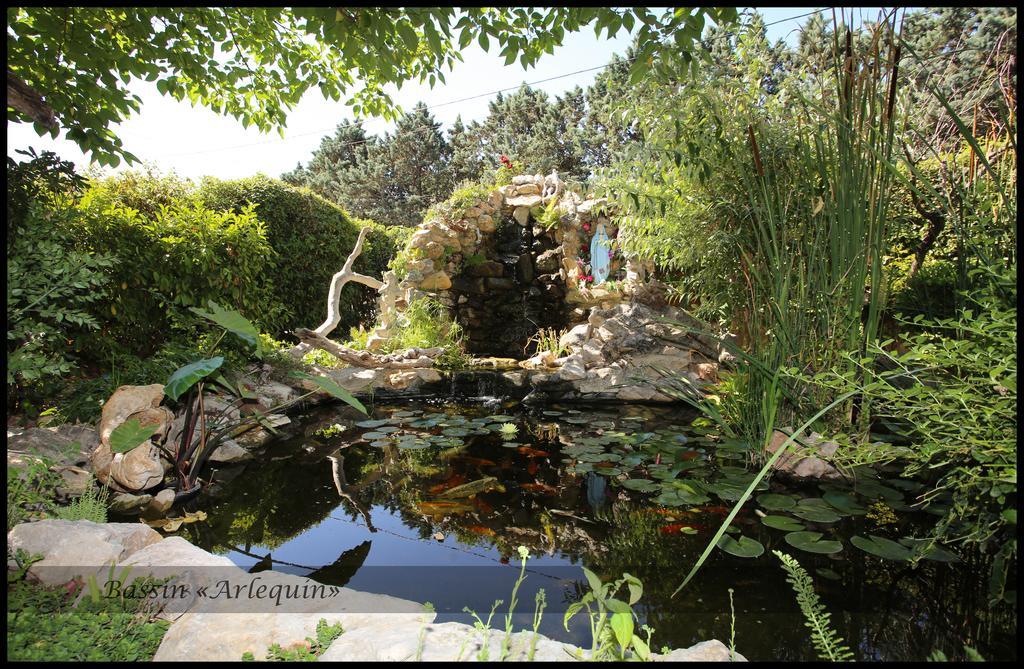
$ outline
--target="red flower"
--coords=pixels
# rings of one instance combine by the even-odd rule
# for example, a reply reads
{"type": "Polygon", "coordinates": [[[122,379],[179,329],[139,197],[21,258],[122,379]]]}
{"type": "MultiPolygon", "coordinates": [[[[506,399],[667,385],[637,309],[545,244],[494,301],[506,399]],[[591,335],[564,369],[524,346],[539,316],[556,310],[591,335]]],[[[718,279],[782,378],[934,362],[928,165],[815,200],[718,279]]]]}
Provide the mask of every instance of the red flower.
{"type": "Polygon", "coordinates": [[[589,231],[590,229],[590,224],[588,223],[583,223],[583,225],[582,226],[585,231],[589,231]]]}

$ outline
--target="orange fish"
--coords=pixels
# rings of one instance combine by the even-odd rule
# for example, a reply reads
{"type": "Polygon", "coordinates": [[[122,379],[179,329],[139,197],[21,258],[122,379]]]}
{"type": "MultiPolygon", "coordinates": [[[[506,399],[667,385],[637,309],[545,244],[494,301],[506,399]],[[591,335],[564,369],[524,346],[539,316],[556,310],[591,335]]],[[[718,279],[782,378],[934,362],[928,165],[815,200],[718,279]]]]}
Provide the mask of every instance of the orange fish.
{"type": "Polygon", "coordinates": [[[456,473],[451,475],[450,477],[443,482],[428,489],[431,494],[437,494],[455,487],[467,481],[464,475],[456,473]]]}
{"type": "Polygon", "coordinates": [[[531,492],[541,492],[547,494],[557,494],[558,490],[554,487],[543,483],[522,483],[519,487],[531,492]]]}
{"type": "Polygon", "coordinates": [[[490,460],[472,457],[470,456],[463,456],[458,459],[469,464],[481,466],[495,466],[495,462],[490,460]]]}
{"type": "Polygon", "coordinates": [[[550,453],[536,449],[526,446],[521,446],[516,449],[518,452],[528,456],[529,457],[549,457],[550,453]]]}
{"type": "Polygon", "coordinates": [[[465,528],[470,531],[480,535],[489,536],[495,536],[496,532],[492,529],[484,526],[476,525],[472,525],[465,528]]]}
{"type": "Polygon", "coordinates": [[[692,460],[698,458],[701,454],[697,451],[692,450],[679,453],[677,457],[682,460],[692,460]]]}
{"type": "Polygon", "coordinates": [[[527,472],[532,475],[536,474],[539,468],[537,461],[531,459],[527,466],[527,472]]]}
{"type": "Polygon", "coordinates": [[[480,497],[474,497],[473,501],[476,506],[482,513],[486,514],[490,514],[494,511],[493,507],[480,497]]]}

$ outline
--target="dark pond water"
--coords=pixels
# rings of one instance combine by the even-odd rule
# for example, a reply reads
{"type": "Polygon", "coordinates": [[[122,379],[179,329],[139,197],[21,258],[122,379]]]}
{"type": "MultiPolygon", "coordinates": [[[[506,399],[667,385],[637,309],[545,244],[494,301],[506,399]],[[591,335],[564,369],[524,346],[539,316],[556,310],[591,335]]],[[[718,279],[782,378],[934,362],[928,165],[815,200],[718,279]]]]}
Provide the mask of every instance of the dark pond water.
{"type": "MultiPolygon", "coordinates": [[[[734,521],[739,548],[764,546],[760,556],[744,559],[716,549],[693,581],[676,596],[671,596],[753,475],[744,468],[750,457],[740,444],[710,444],[689,427],[694,416],[685,410],[631,406],[586,409],[554,406],[528,413],[468,406],[408,404],[375,407],[369,419],[347,408],[322,409],[298,421],[298,435],[273,442],[258,462],[217,470],[211,488],[188,507],[207,511],[208,520],[182,527],[186,538],[251,570],[273,569],[307,576],[326,583],[432,603],[440,620],[471,621],[463,606],[486,618],[495,600],[502,599],[491,627],[503,628],[511,589],[519,573],[518,546],[530,549],[527,577],[519,591],[516,628],[530,627],[537,590],[545,590],[546,610],[539,630],[550,637],[589,646],[589,629],[582,615],[563,628],[564,611],[587,590],[582,565],[608,581],[628,572],[642,579],[645,593],[635,609],[653,630],[652,647],[685,647],[704,639],[730,640],[730,587],[734,600],[736,649],[752,660],[812,660],[816,657],[793,593],[773,549],[791,554],[809,571],[839,633],[861,660],[920,660],[938,648],[954,659],[969,644],[988,659],[1016,659],[1015,612],[986,606],[987,568],[969,555],[956,562],[922,560],[918,565],[874,556],[851,543],[854,536],[897,539],[924,535],[937,517],[908,509],[918,485],[862,471],[856,490],[829,486],[794,490],[765,485],[734,521]],[[837,553],[808,552],[787,542],[787,533],[800,530],[821,533],[820,541],[839,541],[837,553]],[[502,422],[516,425],[516,435],[500,433],[502,422]]],[[[836,550],[837,545],[801,545],[819,550],[836,550]]]]}

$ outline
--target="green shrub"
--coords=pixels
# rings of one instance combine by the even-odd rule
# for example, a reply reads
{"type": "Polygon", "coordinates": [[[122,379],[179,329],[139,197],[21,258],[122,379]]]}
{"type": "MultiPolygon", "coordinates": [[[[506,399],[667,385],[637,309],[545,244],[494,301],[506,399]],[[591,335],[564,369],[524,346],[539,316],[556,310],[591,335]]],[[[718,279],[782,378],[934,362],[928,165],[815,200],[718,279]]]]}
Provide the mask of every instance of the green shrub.
{"type": "Polygon", "coordinates": [[[20,400],[40,382],[69,373],[75,366],[70,343],[80,334],[99,326],[91,312],[105,296],[106,273],[115,262],[106,255],[84,253],[74,248],[74,241],[66,231],[67,222],[76,218],[70,204],[81,183],[71,163],[61,161],[50,152],[39,156],[29,152],[30,160],[18,164],[9,157],[7,164],[8,192],[7,277],[7,383],[9,387],[9,405],[20,400]]]}
{"type": "Polygon", "coordinates": [[[487,199],[494,187],[480,183],[465,182],[458,187],[448,199],[429,208],[425,216],[425,220],[436,218],[449,222],[456,221],[462,217],[467,209],[487,199]]]}
{"type": "Polygon", "coordinates": [[[436,361],[436,366],[442,369],[458,369],[466,366],[467,358],[463,350],[461,327],[451,318],[446,307],[432,298],[422,297],[412,301],[401,315],[399,324],[393,336],[384,342],[381,352],[386,353],[412,348],[423,348],[442,347],[446,350],[436,361]]]}
{"type": "Polygon", "coordinates": [[[104,325],[96,337],[84,337],[80,347],[91,359],[106,360],[112,353],[123,352],[148,357],[177,329],[184,328],[177,338],[188,339],[190,326],[197,322],[187,307],[206,304],[210,299],[232,304],[263,327],[268,327],[280,313],[267,279],[274,258],[264,226],[250,210],[218,212],[204,206],[193,196],[175,194],[147,214],[124,204],[160,188],[150,180],[133,174],[95,181],[79,202],[80,218],[69,226],[84,251],[109,254],[119,261],[109,272],[111,299],[98,304],[92,315],[104,325]]]}
{"type": "MultiPolygon", "coordinates": [[[[380,278],[407,232],[391,229],[366,221],[351,219],[345,211],[306,188],[298,188],[262,175],[228,182],[211,178],[203,180],[198,197],[213,210],[242,212],[252,205],[256,216],[266,227],[267,240],[275,252],[275,263],[267,272],[266,278],[283,310],[272,319],[255,319],[272,333],[280,334],[297,327],[315,327],[326,318],[326,300],[330,278],[340,270],[355,244],[361,226],[370,225],[372,229],[353,268],[360,273],[380,278]]],[[[376,295],[364,286],[352,284],[343,289],[341,299],[342,331],[369,317],[375,308],[376,295]]]]}

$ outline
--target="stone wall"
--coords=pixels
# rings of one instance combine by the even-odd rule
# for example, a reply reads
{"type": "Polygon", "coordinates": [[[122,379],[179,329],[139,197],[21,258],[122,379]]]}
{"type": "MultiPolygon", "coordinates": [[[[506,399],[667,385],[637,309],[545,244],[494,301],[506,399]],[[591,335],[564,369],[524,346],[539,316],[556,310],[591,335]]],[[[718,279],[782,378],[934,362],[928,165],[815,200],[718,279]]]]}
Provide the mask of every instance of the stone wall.
{"type": "Polygon", "coordinates": [[[422,294],[429,294],[447,306],[466,333],[466,347],[471,354],[523,358],[534,353],[528,341],[541,329],[562,330],[585,320],[590,306],[610,307],[629,297],[645,275],[639,263],[627,261],[619,256],[614,246],[610,277],[616,282],[593,288],[588,278],[589,246],[599,223],[613,241],[617,233],[607,202],[568,191],[554,175],[517,175],[509,185],[494,188],[453,211],[433,215],[417,228],[404,251],[406,273],[400,277],[393,272],[386,274],[379,305],[384,321],[371,338],[370,349],[377,348],[398,326],[394,313],[422,294]]]}

